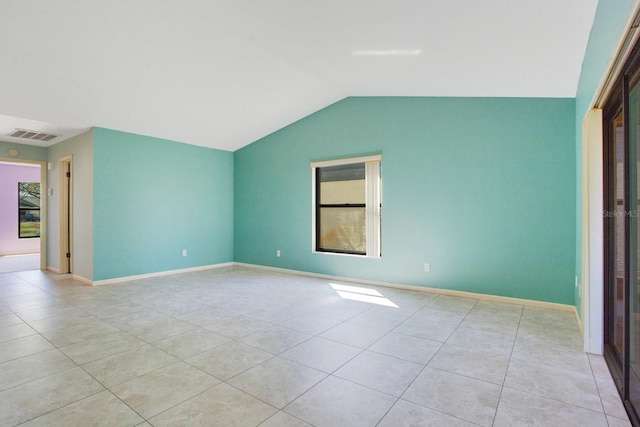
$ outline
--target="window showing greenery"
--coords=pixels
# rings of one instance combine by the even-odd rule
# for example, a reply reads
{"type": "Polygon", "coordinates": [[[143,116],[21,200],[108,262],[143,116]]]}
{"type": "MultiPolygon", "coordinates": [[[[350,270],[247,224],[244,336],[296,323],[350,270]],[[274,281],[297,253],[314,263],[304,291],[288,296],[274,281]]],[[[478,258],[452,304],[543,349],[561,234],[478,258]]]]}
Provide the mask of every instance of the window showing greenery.
{"type": "Polygon", "coordinates": [[[40,237],[40,183],[34,182],[18,182],[19,209],[19,238],[35,238],[40,237]]]}
{"type": "Polygon", "coordinates": [[[366,158],[355,158],[313,163],[315,198],[314,251],[380,257],[380,156],[371,156],[366,158]]]}

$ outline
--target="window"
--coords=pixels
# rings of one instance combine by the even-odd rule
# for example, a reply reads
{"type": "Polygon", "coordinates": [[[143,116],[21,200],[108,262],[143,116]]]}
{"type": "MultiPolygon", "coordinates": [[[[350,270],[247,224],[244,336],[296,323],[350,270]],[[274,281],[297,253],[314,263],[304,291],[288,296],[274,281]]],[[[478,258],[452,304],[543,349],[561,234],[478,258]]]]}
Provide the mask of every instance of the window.
{"type": "Polygon", "coordinates": [[[380,169],[381,155],[369,156],[312,163],[314,199],[313,250],[317,252],[348,254],[379,258],[381,254],[381,178],[380,169]]]}
{"type": "Polygon", "coordinates": [[[18,182],[19,216],[19,238],[35,238],[40,237],[40,183],[34,182],[18,182]]]}

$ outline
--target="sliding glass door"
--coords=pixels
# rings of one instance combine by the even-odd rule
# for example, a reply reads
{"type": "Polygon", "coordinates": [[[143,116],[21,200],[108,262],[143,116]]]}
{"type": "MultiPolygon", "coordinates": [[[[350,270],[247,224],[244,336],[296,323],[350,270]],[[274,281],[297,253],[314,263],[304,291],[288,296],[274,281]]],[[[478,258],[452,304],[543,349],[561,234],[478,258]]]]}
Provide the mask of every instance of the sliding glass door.
{"type": "Polygon", "coordinates": [[[640,251],[638,247],[640,229],[638,223],[640,184],[639,178],[640,160],[640,134],[639,130],[640,122],[640,83],[638,79],[640,74],[637,70],[634,74],[634,79],[630,82],[632,86],[629,92],[628,101],[629,120],[628,129],[629,148],[628,153],[630,166],[628,176],[630,186],[628,207],[629,211],[629,237],[628,246],[630,250],[629,264],[630,278],[628,300],[629,298],[629,399],[635,410],[640,412],[640,302],[639,298],[640,274],[639,264],[640,251]]]}
{"type": "Polygon", "coordinates": [[[605,104],[603,117],[604,123],[604,221],[605,243],[604,251],[605,269],[605,357],[632,421],[637,425],[640,412],[640,326],[639,263],[640,251],[638,245],[640,240],[638,224],[640,184],[639,176],[640,166],[640,62],[638,49],[635,49],[615,87],[605,104]]]}

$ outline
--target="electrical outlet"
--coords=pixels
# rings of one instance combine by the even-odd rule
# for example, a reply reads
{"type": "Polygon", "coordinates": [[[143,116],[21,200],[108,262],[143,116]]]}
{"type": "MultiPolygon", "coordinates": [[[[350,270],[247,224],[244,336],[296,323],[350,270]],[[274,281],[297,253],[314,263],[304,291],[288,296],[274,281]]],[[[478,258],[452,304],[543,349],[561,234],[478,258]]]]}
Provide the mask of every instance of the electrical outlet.
{"type": "Polygon", "coordinates": [[[424,266],[424,271],[426,272],[430,272],[430,265],[429,263],[425,263],[424,266]]]}
{"type": "Polygon", "coordinates": [[[182,251],[182,256],[185,257],[187,256],[187,251],[188,250],[184,249],[182,251]]]}
{"type": "Polygon", "coordinates": [[[281,256],[281,251],[279,250],[276,251],[276,256],[279,257],[281,256]]]}

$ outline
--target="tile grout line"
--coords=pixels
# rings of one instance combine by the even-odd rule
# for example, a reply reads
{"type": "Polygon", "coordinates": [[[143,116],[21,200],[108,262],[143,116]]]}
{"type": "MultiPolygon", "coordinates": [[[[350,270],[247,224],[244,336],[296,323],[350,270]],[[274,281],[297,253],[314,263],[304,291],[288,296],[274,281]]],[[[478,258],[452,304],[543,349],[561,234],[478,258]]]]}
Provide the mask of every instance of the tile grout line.
{"type": "MultiPolygon", "coordinates": [[[[587,358],[592,376],[594,381],[602,409],[603,415],[604,413],[606,418],[608,415],[606,409],[605,409],[600,388],[600,386],[597,381],[595,373],[593,369],[593,365],[591,361],[591,359],[587,353],[587,358]]],[[[617,387],[616,390],[617,392],[617,387]]],[[[608,423],[608,418],[607,421],[608,423]]]]}
{"type": "MultiPolygon", "coordinates": [[[[420,375],[425,371],[429,364],[436,356],[440,351],[446,342],[472,310],[477,304],[478,300],[474,304],[445,341],[441,343],[438,349],[424,365],[422,368],[410,383],[406,386],[404,390],[396,400],[385,413],[382,418],[378,421],[377,426],[386,417],[391,410],[402,398],[402,397],[406,392],[415,382],[420,375]]],[[[440,296],[437,296],[423,306],[414,313],[407,319],[391,331],[394,330],[405,322],[410,319],[420,311],[428,306],[432,302],[440,296]]],[[[410,402],[412,403],[443,414],[455,417],[456,418],[461,419],[454,415],[447,414],[433,408],[429,408],[420,404],[414,402],[410,402]]]]}
{"type": "Polygon", "coordinates": [[[514,338],[511,348],[511,352],[510,352],[508,361],[503,380],[500,388],[500,392],[498,398],[498,403],[495,410],[493,418],[492,425],[494,425],[502,400],[502,396],[504,389],[512,358],[515,348],[516,341],[519,333],[520,327],[524,313],[524,305],[520,311],[520,315],[518,320],[518,324],[514,338]]]}
{"type": "MultiPolygon", "coordinates": [[[[407,336],[413,336],[396,332],[399,327],[410,319],[434,301],[437,297],[427,303],[407,317],[398,324],[386,332],[380,337],[366,347],[362,348],[359,348],[359,352],[343,363],[329,374],[321,371],[325,376],[319,381],[288,403],[289,404],[299,398],[330,377],[339,378],[343,380],[389,396],[396,397],[394,402],[380,419],[377,423],[378,425],[386,417],[391,409],[397,404],[401,397],[407,390],[415,382],[418,377],[441,351],[443,346],[449,341],[454,333],[460,329],[461,325],[468,317],[478,305],[479,301],[476,301],[472,307],[467,312],[463,318],[458,323],[453,331],[448,335],[446,340],[440,344],[438,348],[427,362],[423,366],[420,371],[404,390],[400,397],[397,397],[390,395],[375,388],[369,387],[350,380],[344,379],[334,375],[336,371],[340,369],[347,364],[360,355],[362,355],[366,350],[378,354],[382,354],[389,357],[400,360],[405,360],[403,358],[391,355],[387,355],[383,353],[378,353],[370,348],[386,337],[393,333],[400,333],[407,336]]],[[[164,339],[168,339],[174,337],[196,330],[205,330],[209,331],[205,326],[194,325],[194,324],[176,317],[175,318],[176,313],[169,313],[157,310],[155,304],[147,303],[150,305],[139,304],[139,299],[137,304],[144,309],[147,309],[153,311],[163,316],[186,323],[194,327],[186,331],[179,332],[157,340],[148,340],[139,338],[137,335],[123,329],[109,322],[109,319],[104,319],[94,316],[88,308],[90,304],[85,305],[81,303],[89,302],[88,300],[80,299],[73,299],[73,292],[69,292],[68,295],[57,294],[43,289],[43,292],[46,292],[57,299],[61,299],[60,303],[65,303],[67,299],[66,297],[69,296],[71,306],[75,307],[96,319],[112,326],[118,330],[134,337],[146,344],[142,345],[148,345],[158,350],[171,355],[171,353],[156,346],[157,342],[164,339]]],[[[321,337],[319,336],[329,330],[340,325],[347,324],[356,324],[351,322],[351,320],[365,313],[372,312],[373,308],[372,306],[367,309],[348,317],[345,319],[333,319],[335,320],[339,320],[339,323],[326,330],[313,334],[308,334],[309,337],[293,346],[288,348],[277,354],[273,354],[270,358],[242,371],[242,373],[277,357],[281,357],[287,359],[281,355],[286,352],[315,338],[319,338],[326,339],[333,342],[344,344],[339,341],[335,341],[328,338],[321,337]]],[[[172,284],[170,282],[166,288],[162,289],[162,293],[166,290],[169,297],[177,296],[184,292],[191,290],[206,291],[207,286],[200,282],[196,285],[189,282],[189,278],[172,284]]],[[[500,402],[505,385],[509,368],[511,364],[513,355],[515,351],[515,344],[520,331],[524,314],[524,309],[521,307],[516,334],[512,343],[506,372],[501,385],[500,394],[498,398],[498,405],[494,414],[493,424],[495,422],[495,418],[497,414],[500,402]]],[[[184,358],[180,357],[172,356],[181,362],[205,374],[216,378],[216,377],[199,368],[190,364],[183,360],[197,355],[232,342],[240,343],[263,351],[260,347],[256,347],[251,344],[245,343],[235,338],[225,337],[231,339],[228,342],[219,344],[209,349],[204,350],[184,358]]],[[[101,385],[112,394],[121,402],[122,402],[135,413],[139,415],[142,419],[147,420],[139,414],[112,392],[111,389],[105,386],[88,372],[84,370],[84,365],[80,365],[60,350],[60,347],[53,345],[53,343],[43,336],[39,331],[35,332],[52,345],[56,349],[61,352],[64,356],[72,361],[76,366],[81,368],[88,375],[101,385]]],[[[269,324],[273,326],[289,330],[300,333],[305,333],[274,322],[273,318],[265,322],[265,317],[253,317],[258,320],[269,324]]],[[[132,303],[133,300],[129,298],[123,298],[121,294],[114,292],[105,293],[106,296],[113,296],[120,299],[128,303],[132,303]]],[[[200,392],[195,395],[188,398],[185,401],[189,400],[204,393],[220,384],[220,383],[210,387],[208,389],[200,392]]],[[[270,289],[268,287],[260,287],[260,292],[255,294],[257,298],[259,298],[267,293],[261,291],[270,289]]],[[[271,417],[275,415],[280,411],[288,413],[271,405],[264,401],[264,403],[276,409],[275,413],[261,422],[264,422],[271,417]]],[[[226,380],[221,380],[221,382],[237,389],[237,388],[226,382],[241,374],[241,372],[226,380]]],[[[250,311],[243,313],[234,313],[234,315],[242,315],[252,317],[252,311],[251,309],[250,311]]],[[[309,368],[317,370],[317,369],[300,362],[293,360],[293,362],[309,368]]],[[[185,402],[181,402],[169,408],[164,409],[155,416],[179,405],[185,402]]],[[[74,401],[78,402],[96,394],[101,392],[101,391],[74,401]]],[[[600,390],[600,387],[598,387],[598,395],[603,406],[602,397],[600,390]]],[[[17,317],[27,325],[31,327],[29,323],[16,314],[17,317]]],[[[101,360],[115,355],[110,355],[96,360],[101,360]]],[[[51,349],[47,349],[33,354],[38,354],[51,349]]],[[[116,355],[131,350],[131,349],[116,353],[116,355]]],[[[26,355],[13,360],[17,360],[23,357],[27,357],[32,355],[26,355]]],[[[590,365],[592,375],[593,377],[593,365],[590,365]]],[[[196,298],[187,298],[192,301],[196,301],[196,298]]],[[[329,306],[332,304],[328,303],[327,304],[323,304],[323,306],[329,306]]],[[[258,331],[248,333],[246,336],[250,335],[258,331]]],[[[145,287],[149,281],[144,281],[145,287]]],[[[11,309],[7,308],[10,312],[15,313],[11,309]]],[[[47,413],[56,411],[55,408],[47,413]]],[[[159,368],[150,372],[154,372],[162,368],[159,368]]],[[[545,395],[540,397],[548,399],[545,395]]],[[[240,390],[242,393],[251,394],[240,390]]],[[[367,326],[365,323],[360,326],[367,326]]],[[[174,364],[180,363],[177,360],[174,364]]],[[[443,413],[440,410],[435,412],[443,413]]],[[[302,294],[296,296],[297,299],[302,294]]],[[[4,308],[6,306],[0,302],[4,308]]],[[[62,407],[72,404],[72,402],[62,407]]],[[[210,307],[216,307],[214,304],[210,307]]],[[[289,415],[294,417],[296,416],[290,414],[289,415]]],[[[439,368],[431,368],[435,370],[439,368]]],[[[450,372],[445,370],[444,370],[444,372],[450,372]]],[[[558,402],[565,403],[565,402],[558,401],[558,402]]]]}

